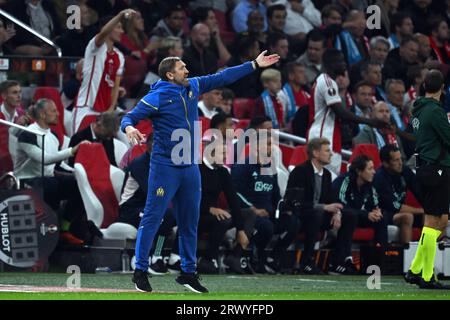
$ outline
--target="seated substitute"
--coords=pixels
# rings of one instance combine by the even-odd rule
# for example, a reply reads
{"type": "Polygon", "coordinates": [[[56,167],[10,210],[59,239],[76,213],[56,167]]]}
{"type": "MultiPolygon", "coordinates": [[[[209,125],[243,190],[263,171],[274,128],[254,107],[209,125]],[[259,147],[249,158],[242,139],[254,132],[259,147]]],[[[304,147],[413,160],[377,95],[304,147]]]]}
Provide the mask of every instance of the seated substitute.
{"type": "Polygon", "coordinates": [[[407,190],[410,190],[418,200],[419,196],[415,174],[407,167],[403,165],[402,157],[399,148],[394,145],[386,145],[380,149],[380,158],[382,162],[382,166],[377,170],[374,179],[374,187],[379,195],[380,207],[383,212],[388,225],[395,225],[399,227],[400,231],[400,243],[405,244],[410,243],[412,236],[412,231],[414,219],[414,215],[422,215],[423,217],[424,212],[423,208],[416,208],[405,204],[407,190]]]}
{"type": "Polygon", "coordinates": [[[229,171],[223,165],[226,155],[226,149],[225,145],[219,141],[215,144],[213,140],[206,145],[203,158],[203,162],[199,165],[202,182],[202,192],[200,209],[199,232],[208,232],[208,241],[205,256],[199,259],[198,268],[200,273],[218,274],[219,270],[217,260],[218,259],[219,247],[224,238],[226,231],[235,226],[237,230],[236,238],[237,242],[232,254],[225,259],[226,266],[233,272],[241,274],[244,273],[240,263],[242,252],[247,247],[253,228],[255,217],[251,212],[245,211],[241,211],[238,197],[234,188],[229,171]],[[222,191],[224,194],[230,210],[226,210],[219,208],[218,203],[219,196],[222,191]],[[207,146],[211,146],[212,150],[207,146]]]}
{"type": "Polygon", "coordinates": [[[259,134],[258,147],[253,148],[250,142],[250,152],[254,150],[257,154],[246,158],[244,164],[237,164],[233,166],[231,171],[233,183],[238,193],[242,209],[250,210],[256,217],[253,236],[250,242],[256,246],[258,259],[257,264],[256,271],[260,273],[269,273],[273,274],[280,271],[280,261],[289,246],[293,241],[298,231],[298,222],[296,217],[290,212],[282,212],[280,216],[276,217],[275,213],[280,199],[280,192],[277,180],[277,174],[272,172],[276,168],[271,168],[271,150],[272,146],[270,134],[268,137],[263,137],[259,134]],[[266,248],[275,233],[281,235],[276,242],[271,256],[266,256],[266,248]],[[254,156],[256,163],[252,164],[250,161],[254,156]],[[270,170],[271,173],[265,172],[270,170]]]}
{"type": "Polygon", "coordinates": [[[386,220],[379,207],[378,196],[376,191],[372,184],[375,172],[373,161],[368,157],[364,155],[360,155],[352,161],[349,172],[338,177],[333,183],[333,188],[335,195],[343,206],[342,215],[347,217],[349,224],[350,236],[345,239],[342,251],[335,255],[334,261],[329,265],[329,274],[356,274],[357,270],[353,263],[351,252],[353,230],[357,227],[369,227],[375,229],[375,244],[384,245],[387,243],[387,227],[386,220]]]}

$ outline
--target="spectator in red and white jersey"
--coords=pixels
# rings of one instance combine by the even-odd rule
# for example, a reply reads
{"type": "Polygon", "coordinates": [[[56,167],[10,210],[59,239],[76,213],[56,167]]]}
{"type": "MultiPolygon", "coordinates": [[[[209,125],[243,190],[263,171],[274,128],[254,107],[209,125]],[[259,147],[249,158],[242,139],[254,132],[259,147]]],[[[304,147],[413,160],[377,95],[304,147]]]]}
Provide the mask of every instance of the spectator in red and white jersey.
{"type": "Polygon", "coordinates": [[[104,19],[104,24],[100,31],[89,43],[85,51],[83,71],[83,78],[76,102],[73,117],[73,133],[76,133],[79,126],[85,115],[92,114],[97,114],[108,111],[115,111],[119,93],[119,87],[124,67],[124,58],[122,53],[114,47],[114,42],[120,42],[123,31],[121,20],[124,18],[131,18],[136,12],[131,9],[126,9],[111,19],[107,18],[104,19]]]}
{"type": "Polygon", "coordinates": [[[310,124],[308,134],[308,140],[318,137],[325,137],[331,142],[331,146],[333,153],[332,160],[329,169],[338,176],[340,173],[342,158],[340,154],[342,147],[340,124],[339,119],[351,122],[362,123],[376,127],[386,127],[388,124],[377,119],[370,119],[359,117],[347,109],[342,106],[342,100],[339,94],[338,86],[335,80],[339,75],[345,75],[346,71],[346,66],[343,54],[338,49],[331,48],[326,50],[323,56],[323,64],[324,72],[317,79],[312,89],[309,109],[310,111],[310,124]]]}

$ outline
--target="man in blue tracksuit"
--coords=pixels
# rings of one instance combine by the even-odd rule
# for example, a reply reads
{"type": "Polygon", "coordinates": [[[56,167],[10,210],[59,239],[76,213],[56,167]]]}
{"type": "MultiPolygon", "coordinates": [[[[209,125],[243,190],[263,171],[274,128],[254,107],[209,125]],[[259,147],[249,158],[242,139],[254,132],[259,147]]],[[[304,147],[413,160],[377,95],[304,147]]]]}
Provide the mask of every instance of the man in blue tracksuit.
{"type": "MultiPolygon", "coordinates": [[[[235,67],[229,68],[215,74],[201,77],[188,78],[188,71],[184,62],[176,57],[169,57],[161,61],[158,70],[161,80],[154,84],[147,95],[142,98],[134,109],[122,118],[121,129],[126,133],[129,140],[134,144],[144,141],[144,137],[134,126],[141,120],[151,117],[154,131],[154,145],[151,160],[147,201],[138,231],[136,246],[136,267],[133,279],[137,290],[147,292],[152,290],[147,278],[148,258],[154,237],[160,225],[169,202],[172,201],[179,232],[179,250],[181,258],[181,274],[175,281],[196,293],[204,293],[209,291],[200,284],[196,271],[197,230],[201,195],[201,181],[199,169],[196,163],[200,151],[198,147],[201,137],[194,135],[194,125],[198,118],[198,97],[213,89],[225,86],[249,74],[258,68],[270,66],[279,60],[278,54],[266,56],[264,51],[254,60],[235,67]],[[189,155],[179,146],[186,143],[187,136],[189,145],[189,155]],[[172,134],[176,131],[172,140],[172,134]]],[[[201,131],[195,130],[198,136],[201,131]]]]}

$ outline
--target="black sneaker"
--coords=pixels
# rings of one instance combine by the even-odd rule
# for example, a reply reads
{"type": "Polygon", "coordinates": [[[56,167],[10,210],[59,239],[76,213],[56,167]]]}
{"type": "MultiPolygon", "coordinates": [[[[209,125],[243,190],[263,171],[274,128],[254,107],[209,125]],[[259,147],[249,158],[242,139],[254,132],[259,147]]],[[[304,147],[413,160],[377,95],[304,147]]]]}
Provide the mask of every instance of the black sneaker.
{"type": "Polygon", "coordinates": [[[355,275],[359,274],[358,270],[356,268],[353,263],[350,259],[347,259],[344,264],[336,265],[330,265],[328,272],[331,275],[355,275]]]}
{"type": "Polygon", "coordinates": [[[181,272],[180,276],[177,277],[176,280],[177,283],[196,293],[209,293],[208,289],[201,285],[199,281],[201,279],[197,273],[187,273],[181,272]]]}
{"type": "Polygon", "coordinates": [[[257,273],[255,271],[250,260],[250,258],[242,257],[241,258],[240,260],[241,266],[245,274],[248,274],[253,275],[257,273]]]}
{"type": "Polygon", "coordinates": [[[450,290],[450,286],[442,284],[436,280],[434,274],[429,281],[425,281],[421,276],[418,284],[419,288],[423,289],[446,290],[450,290]]]}
{"type": "Polygon", "coordinates": [[[202,274],[219,274],[219,269],[218,264],[216,259],[210,259],[203,257],[202,256],[199,260],[197,268],[198,272],[202,274]]]}
{"type": "Polygon", "coordinates": [[[226,268],[227,268],[227,272],[239,274],[245,274],[245,272],[242,266],[241,262],[241,258],[237,257],[233,255],[228,255],[224,260],[223,262],[226,268]]]}
{"type": "Polygon", "coordinates": [[[269,274],[276,274],[281,270],[279,261],[271,257],[268,257],[266,260],[265,264],[264,262],[264,267],[265,271],[269,274]]]}
{"type": "Polygon", "coordinates": [[[148,280],[148,273],[138,269],[137,268],[134,272],[133,276],[132,281],[135,285],[136,290],[142,292],[151,292],[152,288],[148,280]]]}
{"type": "Polygon", "coordinates": [[[312,263],[305,265],[301,266],[299,272],[300,274],[309,275],[324,275],[326,274],[313,263],[312,263]]]}
{"type": "Polygon", "coordinates": [[[414,274],[411,270],[407,270],[409,271],[404,275],[404,279],[407,283],[414,284],[419,284],[419,283],[421,279],[421,273],[417,274],[414,274]]]}
{"type": "Polygon", "coordinates": [[[148,269],[149,273],[153,274],[154,275],[163,275],[167,273],[168,271],[168,269],[164,263],[162,259],[158,259],[155,263],[150,264],[148,269]]]}
{"type": "Polygon", "coordinates": [[[173,264],[168,263],[167,266],[167,270],[168,268],[169,273],[174,274],[179,274],[181,271],[181,260],[178,260],[173,264]]]}

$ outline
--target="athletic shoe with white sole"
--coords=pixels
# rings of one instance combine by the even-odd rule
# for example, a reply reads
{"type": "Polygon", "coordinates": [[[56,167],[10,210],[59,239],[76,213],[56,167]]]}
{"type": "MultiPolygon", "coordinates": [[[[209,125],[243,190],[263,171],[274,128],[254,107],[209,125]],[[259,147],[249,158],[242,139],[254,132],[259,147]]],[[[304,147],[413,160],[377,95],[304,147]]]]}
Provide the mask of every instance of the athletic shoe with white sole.
{"type": "Polygon", "coordinates": [[[137,269],[134,272],[133,276],[132,281],[135,285],[136,290],[142,292],[151,292],[152,288],[148,280],[149,274],[141,270],[137,269]]]}
{"type": "Polygon", "coordinates": [[[162,259],[159,259],[155,262],[150,264],[148,270],[149,273],[153,275],[163,275],[167,273],[168,273],[168,269],[164,263],[162,259]]]}
{"type": "Polygon", "coordinates": [[[182,285],[193,292],[198,293],[207,293],[209,292],[207,288],[201,285],[202,284],[198,281],[201,280],[201,279],[197,273],[187,273],[181,272],[180,276],[176,277],[176,282],[181,285],[182,285]]]}

